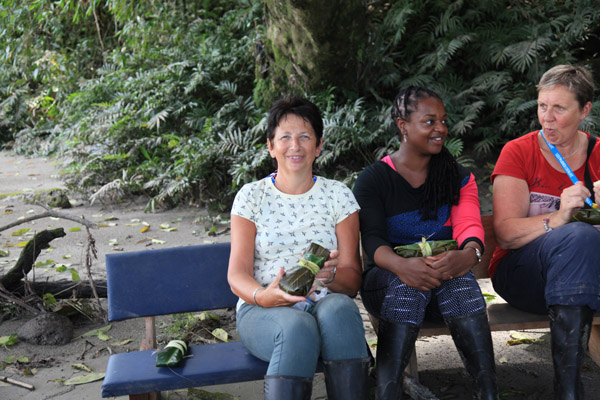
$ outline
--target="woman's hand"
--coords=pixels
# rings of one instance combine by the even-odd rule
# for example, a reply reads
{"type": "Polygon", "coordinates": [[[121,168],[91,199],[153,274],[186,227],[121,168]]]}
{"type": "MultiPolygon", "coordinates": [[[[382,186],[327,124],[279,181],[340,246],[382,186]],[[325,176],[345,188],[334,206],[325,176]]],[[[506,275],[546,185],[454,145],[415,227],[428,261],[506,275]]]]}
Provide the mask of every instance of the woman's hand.
{"type": "Polygon", "coordinates": [[[254,297],[258,305],[266,308],[284,306],[290,306],[298,302],[306,300],[307,297],[291,295],[280,289],[279,284],[280,279],[285,275],[285,270],[281,267],[279,273],[274,281],[265,288],[257,291],[254,297]]]}
{"type": "Polygon", "coordinates": [[[325,284],[331,283],[335,279],[336,271],[339,259],[339,250],[334,250],[330,252],[330,258],[325,262],[323,266],[314,278],[325,284]]]}
{"type": "MultiPolygon", "coordinates": [[[[548,225],[553,229],[571,222],[573,215],[581,208],[585,206],[585,199],[591,195],[589,191],[582,182],[580,182],[563,190],[561,194],[561,202],[560,207],[555,216],[552,217],[552,224],[549,220],[548,225]]],[[[594,188],[596,194],[598,192],[596,188],[594,188]]]]}
{"type": "Polygon", "coordinates": [[[438,255],[426,258],[431,262],[431,267],[441,273],[445,280],[451,279],[465,275],[473,266],[477,264],[477,257],[472,248],[467,247],[461,250],[453,250],[442,253],[438,255]]]}
{"type": "Polygon", "coordinates": [[[595,202],[598,203],[600,203],[600,180],[594,182],[593,186],[595,198],[595,202]]]}
{"type": "Polygon", "coordinates": [[[408,286],[424,291],[430,290],[440,286],[443,280],[445,280],[444,275],[432,267],[432,261],[427,258],[420,257],[404,258],[397,256],[404,261],[402,267],[398,269],[396,275],[408,286]]]}

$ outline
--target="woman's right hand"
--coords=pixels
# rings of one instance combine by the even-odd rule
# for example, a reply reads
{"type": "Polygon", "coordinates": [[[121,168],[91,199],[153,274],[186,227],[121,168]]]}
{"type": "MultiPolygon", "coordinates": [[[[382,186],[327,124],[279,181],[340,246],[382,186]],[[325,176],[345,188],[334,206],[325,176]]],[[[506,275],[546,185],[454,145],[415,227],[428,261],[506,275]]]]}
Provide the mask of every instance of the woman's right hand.
{"type": "Polygon", "coordinates": [[[579,209],[585,206],[585,199],[591,195],[589,191],[582,182],[578,182],[578,183],[564,189],[561,195],[561,201],[559,210],[556,212],[556,216],[552,217],[554,224],[549,223],[547,224],[553,228],[564,225],[572,221],[573,215],[579,211],[579,209]]]}
{"type": "Polygon", "coordinates": [[[267,308],[283,306],[291,306],[301,301],[305,301],[307,297],[291,295],[282,290],[279,286],[280,279],[284,276],[285,272],[286,271],[281,267],[276,279],[264,289],[257,291],[255,298],[257,305],[267,308]]]}
{"type": "Polygon", "coordinates": [[[403,260],[402,267],[397,270],[396,275],[408,286],[424,291],[428,291],[440,286],[444,278],[443,274],[432,267],[433,261],[426,258],[421,257],[403,258],[399,256],[398,257],[403,260]]]}

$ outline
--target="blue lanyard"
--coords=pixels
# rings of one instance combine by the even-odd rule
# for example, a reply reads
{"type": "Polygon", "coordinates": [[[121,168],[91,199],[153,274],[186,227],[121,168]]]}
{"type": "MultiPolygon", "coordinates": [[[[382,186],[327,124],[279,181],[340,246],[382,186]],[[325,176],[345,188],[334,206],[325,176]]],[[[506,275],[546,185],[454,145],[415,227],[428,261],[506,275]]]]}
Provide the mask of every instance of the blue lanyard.
{"type": "MultiPolygon", "coordinates": [[[[543,130],[541,128],[539,131],[542,137],[547,145],[570,179],[574,185],[575,184],[580,181],[578,179],[563,157],[553,144],[549,143],[545,138],[543,134],[543,130]]],[[[591,207],[593,207],[594,204],[589,196],[585,199],[585,203],[591,207]]]]}

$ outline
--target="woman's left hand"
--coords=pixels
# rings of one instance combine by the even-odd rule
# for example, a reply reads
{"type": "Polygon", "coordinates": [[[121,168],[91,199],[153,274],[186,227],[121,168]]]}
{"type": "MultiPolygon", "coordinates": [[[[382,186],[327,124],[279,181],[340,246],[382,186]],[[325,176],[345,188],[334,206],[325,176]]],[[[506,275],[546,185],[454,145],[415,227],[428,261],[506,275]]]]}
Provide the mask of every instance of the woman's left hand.
{"type": "Polygon", "coordinates": [[[594,182],[593,186],[595,198],[595,202],[598,203],[600,203],[600,180],[594,182]]]}
{"type": "Polygon", "coordinates": [[[431,267],[443,274],[445,280],[451,279],[465,275],[473,267],[477,261],[474,250],[468,248],[460,250],[453,250],[445,252],[435,256],[427,257],[428,260],[432,261],[431,267]]]}
{"type": "Polygon", "coordinates": [[[335,277],[336,269],[338,264],[339,250],[332,250],[330,254],[329,260],[325,262],[323,266],[317,274],[315,278],[325,284],[332,281],[335,277]]]}

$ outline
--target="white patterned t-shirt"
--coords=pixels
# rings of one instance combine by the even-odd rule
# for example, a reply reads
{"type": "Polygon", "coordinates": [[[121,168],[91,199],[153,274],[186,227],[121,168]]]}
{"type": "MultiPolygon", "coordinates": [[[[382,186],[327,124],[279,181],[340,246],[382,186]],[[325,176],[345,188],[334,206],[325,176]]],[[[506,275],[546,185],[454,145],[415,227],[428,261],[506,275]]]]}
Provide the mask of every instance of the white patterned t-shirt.
{"type": "Polygon", "coordinates": [[[280,267],[288,270],[296,265],[302,253],[312,241],[330,250],[337,249],[336,225],[355,212],[359,210],[358,204],[351,190],[341,182],[320,177],[316,177],[316,182],[308,192],[298,195],[292,195],[281,192],[275,186],[270,177],[244,185],[236,196],[230,213],[244,218],[254,223],[256,228],[254,259],[254,279],[263,286],[270,284],[277,276],[280,267]]]}

